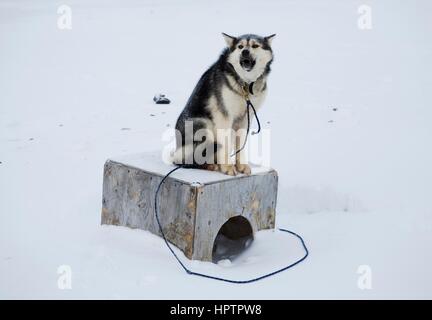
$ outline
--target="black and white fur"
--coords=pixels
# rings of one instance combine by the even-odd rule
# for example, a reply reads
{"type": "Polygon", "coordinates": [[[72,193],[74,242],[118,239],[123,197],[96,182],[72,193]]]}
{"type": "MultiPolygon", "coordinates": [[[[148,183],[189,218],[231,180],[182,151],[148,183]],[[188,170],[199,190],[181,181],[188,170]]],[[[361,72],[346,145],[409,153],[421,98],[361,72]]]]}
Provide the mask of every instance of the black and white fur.
{"type": "Polygon", "coordinates": [[[211,170],[218,170],[226,174],[233,175],[239,173],[250,174],[251,170],[248,164],[244,163],[245,155],[243,150],[236,154],[235,159],[230,155],[241,148],[246,138],[247,117],[246,110],[246,101],[244,90],[252,84],[253,95],[249,93],[249,98],[255,109],[259,109],[263,102],[267,91],[267,85],[266,81],[270,71],[270,66],[273,60],[273,54],[271,44],[274,35],[263,37],[251,34],[235,37],[223,34],[227,45],[217,61],[202,75],[186,105],[179,117],[176,124],[177,137],[176,142],[176,150],[173,155],[173,162],[177,164],[188,163],[186,159],[191,159],[193,166],[211,170]],[[193,123],[193,134],[200,130],[211,134],[201,141],[188,142],[186,136],[188,131],[186,123],[193,123]],[[230,129],[234,134],[230,139],[218,139],[218,129],[230,129]],[[204,163],[197,163],[193,156],[199,147],[207,159],[204,163]]]}

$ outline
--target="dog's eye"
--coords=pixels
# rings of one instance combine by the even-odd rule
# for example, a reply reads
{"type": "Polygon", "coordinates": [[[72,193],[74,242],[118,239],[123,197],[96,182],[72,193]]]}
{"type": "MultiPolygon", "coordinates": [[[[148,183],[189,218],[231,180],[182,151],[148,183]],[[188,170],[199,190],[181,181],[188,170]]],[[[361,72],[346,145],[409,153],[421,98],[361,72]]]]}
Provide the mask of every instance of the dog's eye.
{"type": "Polygon", "coordinates": [[[239,49],[243,49],[244,46],[243,45],[239,45],[238,47],[239,49]]]}
{"type": "Polygon", "coordinates": [[[252,48],[256,48],[255,49],[259,47],[259,45],[255,44],[254,45],[253,43],[252,48]]]}

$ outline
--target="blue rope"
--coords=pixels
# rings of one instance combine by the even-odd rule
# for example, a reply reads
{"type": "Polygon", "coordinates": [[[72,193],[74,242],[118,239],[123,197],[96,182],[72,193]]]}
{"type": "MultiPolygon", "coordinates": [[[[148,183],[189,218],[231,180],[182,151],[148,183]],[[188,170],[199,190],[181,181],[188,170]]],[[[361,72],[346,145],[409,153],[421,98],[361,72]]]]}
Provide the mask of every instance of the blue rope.
{"type": "Polygon", "coordinates": [[[244,141],[242,146],[231,155],[232,156],[236,155],[237,154],[245,148],[247,140],[247,136],[249,135],[250,127],[250,119],[249,108],[251,108],[253,110],[254,116],[257,122],[258,127],[257,131],[253,131],[252,134],[253,135],[258,134],[261,130],[261,126],[256,110],[253,105],[249,99],[248,100],[247,98],[246,103],[247,124],[246,138],[244,141]]]}
{"type": "Polygon", "coordinates": [[[195,272],[187,268],[174,251],[167,239],[164,233],[160,222],[158,208],[158,195],[161,187],[164,181],[174,172],[181,168],[185,168],[185,166],[179,165],[170,171],[163,177],[158,186],[155,194],[154,201],[155,214],[159,229],[161,233],[166,245],[172,254],[187,274],[193,275],[210,279],[215,280],[231,283],[239,284],[243,284],[255,282],[272,276],[291,268],[305,260],[309,254],[307,247],[304,240],[301,236],[294,232],[286,229],[279,228],[280,231],[288,233],[294,236],[299,239],[302,245],[305,252],[305,255],[301,258],[293,263],[275,271],[268,273],[258,277],[246,280],[233,280],[209,275],[195,272]]]}
{"type": "MultiPolygon", "coordinates": [[[[250,100],[247,100],[247,106],[251,107],[253,111],[255,119],[256,119],[258,127],[257,131],[252,132],[252,135],[258,134],[261,130],[261,125],[258,117],[257,114],[256,110],[250,100]]],[[[249,127],[249,124],[248,125],[249,127]]]]}

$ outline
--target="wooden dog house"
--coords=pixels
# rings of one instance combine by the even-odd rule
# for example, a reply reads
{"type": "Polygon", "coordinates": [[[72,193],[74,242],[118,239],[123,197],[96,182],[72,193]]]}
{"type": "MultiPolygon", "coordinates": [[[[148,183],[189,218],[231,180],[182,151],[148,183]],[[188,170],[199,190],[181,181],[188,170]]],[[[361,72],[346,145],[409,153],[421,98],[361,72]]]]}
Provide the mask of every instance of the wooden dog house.
{"type": "MultiPolygon", "coordinates": [[[[253,168],[250,176],[240,175],[233,177],[216,172],[194,169],[180,169],[167,178],[161,188],[158,199],[159,216],[166,239],[179,248],[190,259],[208,261],[212,261],[215,250],[215,239],[221,234],[230,239],[250,237],[258,230],[275,228],[275,211],[277,195],[278,177],[276,171],[270,168],[253,168]]],[[[172,169],[172,165],[164,164],[159,153],[147,153],[110,159],[106,161],[104,168],[103,187],[102,224],[123,226],[145,230],[161,235],[155,216],[154,205],[154,197],[157,187],[164,175],[172,169]]]]}

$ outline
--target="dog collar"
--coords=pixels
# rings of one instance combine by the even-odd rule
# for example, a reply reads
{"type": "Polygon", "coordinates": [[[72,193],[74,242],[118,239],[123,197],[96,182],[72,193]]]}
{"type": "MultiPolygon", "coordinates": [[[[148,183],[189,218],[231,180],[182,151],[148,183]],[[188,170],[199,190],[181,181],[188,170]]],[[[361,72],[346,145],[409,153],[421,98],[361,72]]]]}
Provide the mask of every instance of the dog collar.
{"type": "Polygon", "coordinates": [[[254,82],[252,82],[248,84],[246,83],[242,86],[243,94],[247,100],[249,96],[250,95],[254,95],[253,88],[254,82]]]}

